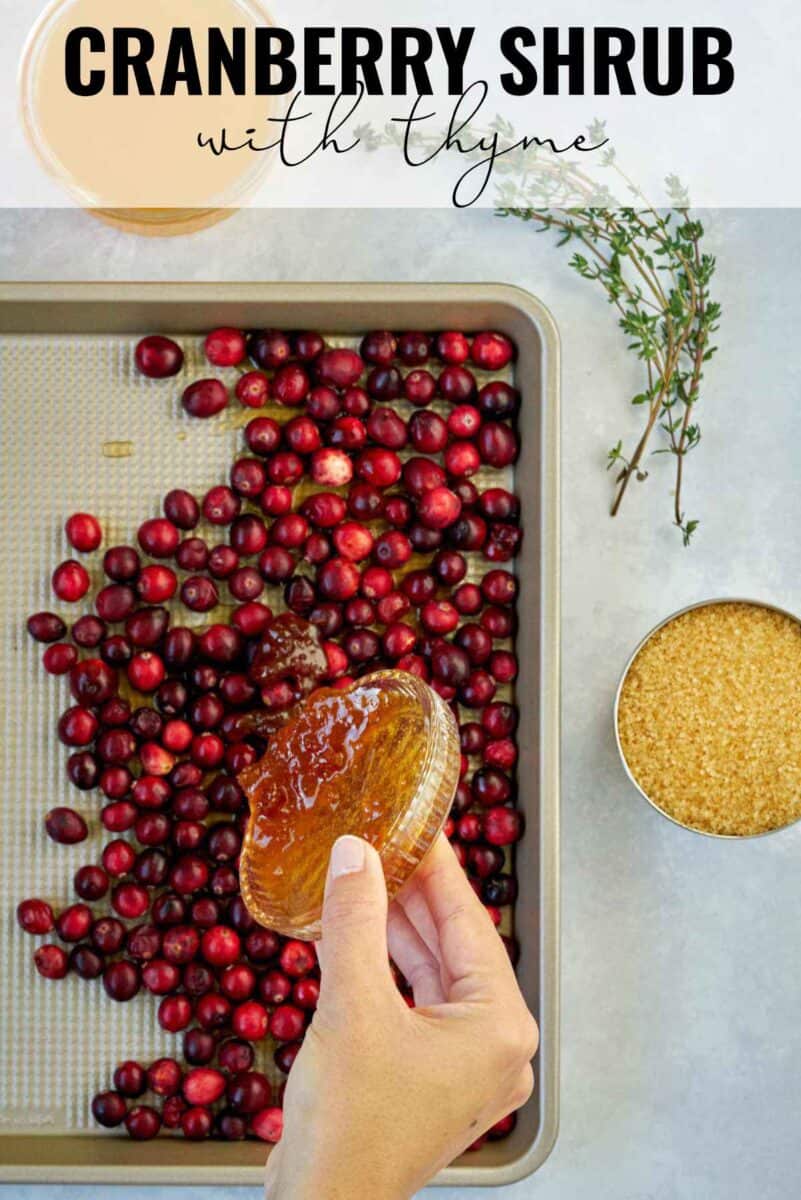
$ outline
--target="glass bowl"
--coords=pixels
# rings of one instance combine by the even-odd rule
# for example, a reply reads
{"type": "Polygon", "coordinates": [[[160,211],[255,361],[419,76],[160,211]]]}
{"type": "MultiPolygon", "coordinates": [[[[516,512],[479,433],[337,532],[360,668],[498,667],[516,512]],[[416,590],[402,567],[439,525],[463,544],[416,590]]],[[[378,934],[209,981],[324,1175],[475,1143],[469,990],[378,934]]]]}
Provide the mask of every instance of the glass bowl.
{"type": "Polygon", "coordinates": [[[382,671],[366,676],[344,689],[321,688],[299,705],[286,725],[273,737],[265,757],[238,776],[252,808],[240,860],[240,889],[250,914],[261,924],[280,933],[305,939],[319,939],[323,893],[331,848],[338,837],[349,833],[366,838],[380,853],[390,898],[400,889],[427,852],[447,818],[459,778],[460,750],[457,722],[445,701],[422,680],[403,671],[382,671]]]}

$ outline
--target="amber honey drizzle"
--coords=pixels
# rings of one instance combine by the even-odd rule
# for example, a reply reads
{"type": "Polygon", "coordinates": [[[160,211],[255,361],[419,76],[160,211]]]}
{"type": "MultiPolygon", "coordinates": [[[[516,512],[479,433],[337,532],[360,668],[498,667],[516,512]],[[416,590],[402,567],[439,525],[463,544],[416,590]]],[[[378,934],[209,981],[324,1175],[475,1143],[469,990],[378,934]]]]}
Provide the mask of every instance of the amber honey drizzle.
{"type": "MultiPolygon", "coordinates": [[[[331,846],[340,835],[351,833],[365,838],[380,851],[387,849],[390,891],[392,864],[399,865],[390,843],[401,833],[411,834],[411,851],[419,834],[428,834],[430,799],[405,831],[410,808],[431,770],[431,736],[432,714],[419,698],[420,683],[387,688],[380,682],[397,674],[387,672],[366,678],[347,690],[319,689],[273,737],[265,757],[238,777],[251,804],[251,815],[240,864],[241,888],[249,910],[261,923],[289,933],[304,929],[319,916],[331,846]]],[[[458,776],[458,740],[443,762],[433,764],[435,783],[443,777],[449,795],[438,805],[433,829],[419,859],[446,815],[458,776]]],[[[430,693],[447,717],[452,718],[444,704],[430,693]]]]}

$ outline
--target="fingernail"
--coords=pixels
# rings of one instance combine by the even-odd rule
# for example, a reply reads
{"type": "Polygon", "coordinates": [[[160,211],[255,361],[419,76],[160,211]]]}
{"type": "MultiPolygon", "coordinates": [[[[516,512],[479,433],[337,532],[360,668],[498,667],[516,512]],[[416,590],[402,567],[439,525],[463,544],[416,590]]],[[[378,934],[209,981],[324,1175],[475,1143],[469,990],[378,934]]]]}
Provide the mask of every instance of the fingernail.
{"type": "Polygon", "coordinates": [[[365,849],[362,840],[353,836],[347,835],[339,838],[335,843],[332,849],[330,863],[330,872],[333,879],[346,875],[360,872],[364,868],[365,856],[365,849]]]}

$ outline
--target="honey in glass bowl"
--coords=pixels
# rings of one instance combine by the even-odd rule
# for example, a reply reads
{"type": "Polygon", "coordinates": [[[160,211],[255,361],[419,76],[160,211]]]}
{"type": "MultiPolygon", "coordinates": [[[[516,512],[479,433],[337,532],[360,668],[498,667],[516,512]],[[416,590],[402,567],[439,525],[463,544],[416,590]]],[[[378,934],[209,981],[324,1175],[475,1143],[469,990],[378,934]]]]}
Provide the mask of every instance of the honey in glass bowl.
{"type": "Polygon", "coordinates": [[[288,722],[275,733],[263,758],[238,776],[250,804],[250,816],[240,861],[240,890],[250,913],[263,925],[284,934],[309,939],[318,938],[325,881],[331,848],[338,837],[349,833],[367,839],[381,855],[389,896],[393,896],[420,862],[445,822],[459,778],[460,752],[457,722],[446,704],[423,680],[402,671],[382,671],[364,677],[344,689],[320,688],[296,708],[288,722]]]}

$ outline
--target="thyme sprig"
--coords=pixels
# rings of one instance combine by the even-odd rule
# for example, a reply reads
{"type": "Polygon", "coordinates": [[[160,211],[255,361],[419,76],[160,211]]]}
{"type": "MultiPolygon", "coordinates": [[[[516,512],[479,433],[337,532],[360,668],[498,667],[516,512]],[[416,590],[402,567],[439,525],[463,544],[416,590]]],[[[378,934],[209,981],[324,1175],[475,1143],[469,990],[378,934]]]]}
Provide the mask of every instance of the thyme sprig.
{"type": "MultiPolygon", "coordinates": [[[[497,216],[533,223],[539,232],[554,231],[558,246],[573,245],[570,266],[583,278],[601,286],[615,311],[629,349],[643,365],[643,385],[630,402],[645,411],[644,429],[632,449],[625,448],[622,438],[608,451],[607,468],[616,473],[611,515],[616,516],[632,480],[646,480],[648,454],[671,454],[676,461],[672,519],[687,546],[700,522],[687,516],[683,506],[684,461],[701,442],[701,429],[695,415],[706,364],[717,350],[711,341],[719,325],[721,306],[709,296],[716,259],[703,249],[704,227],[692,214],[688,194],[674,175],[665,180],[671,208],[657,210],[619,167],[613,146],[606,145],[596,165],[608,171],[608,178],[625,190],[627,204],[622,204],[606,183],[600,183],[577,162],[565,160],[542,147],[504,155],[495,161],[497,216]],[[664,445],[651,450],[653,435],[661,433],[664,445]]],[[[474,137],[478,145],[464,156],[477,162],[487,157],[478,140],[494,133],[512,143],[516,132],[509,122],[498,116],[487,129],[465,129],[462,142],[474,137]]],[[[398,128],[390,124],[380,134],[365,126],[357,131],[368,149],[400,144],[398,128]]],[[[442,134],[419,135],[415,144],[431,150],[442,144],[442,134]]],[[[594,144],[604,139],[605,125],[597,120],[588,129],[594,144]]]]}

